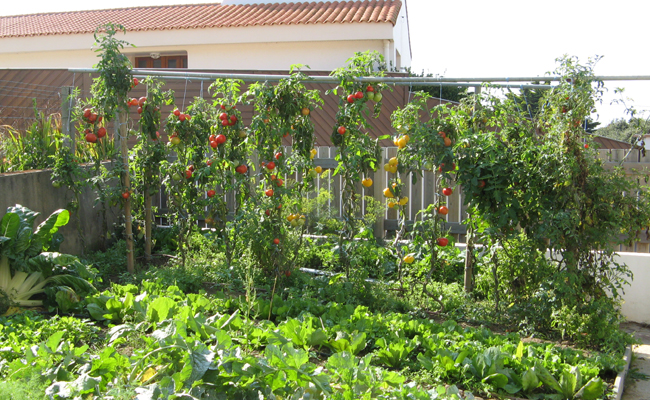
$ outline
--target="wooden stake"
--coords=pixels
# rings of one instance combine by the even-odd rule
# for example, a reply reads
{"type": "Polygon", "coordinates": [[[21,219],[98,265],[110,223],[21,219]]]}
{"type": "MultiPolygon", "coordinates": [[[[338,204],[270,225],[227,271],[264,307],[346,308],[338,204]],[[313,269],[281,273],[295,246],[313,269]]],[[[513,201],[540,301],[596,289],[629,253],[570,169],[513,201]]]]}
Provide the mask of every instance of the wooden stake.
{"type": "MultiPolygon", "coordinates": [[[[118,128],[122,161],[124,170],[122,174],[122,185],[126,190],[130,190],[129,162],[128,157],[128,148],[127,137],[128,133],[127,126],[127,114],[123,112],[118,113],[119,128],[118,128]]],[[[134,245],[132,225],[131,204],[131,198],[130,196],[125,199],[124,207],[125,223],[125,230],[127,253],[127,271],[132,274],[135,272],[134,263],[134,245]]]]}

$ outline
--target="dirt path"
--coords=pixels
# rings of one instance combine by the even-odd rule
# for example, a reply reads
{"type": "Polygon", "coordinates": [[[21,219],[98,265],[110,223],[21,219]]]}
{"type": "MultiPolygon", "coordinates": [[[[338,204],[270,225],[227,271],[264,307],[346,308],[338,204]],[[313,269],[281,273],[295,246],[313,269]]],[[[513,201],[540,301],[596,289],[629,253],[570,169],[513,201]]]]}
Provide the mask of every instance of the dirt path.
{"type": "MultiPolygon", "coordinates": [[[[632,363],[630,367],[630,371],[637,371],[650,376],[650,327],[630,322],[623,325],[623,329],[634,333],[635,337],[643,343],[633,347],[634,354],[632,363]]],[[[625,381],[624,392],[621,400],[650,400],[650,380],[635,380],[630,377],[630,372],[628,372],[628,377],[625,381]]]]}

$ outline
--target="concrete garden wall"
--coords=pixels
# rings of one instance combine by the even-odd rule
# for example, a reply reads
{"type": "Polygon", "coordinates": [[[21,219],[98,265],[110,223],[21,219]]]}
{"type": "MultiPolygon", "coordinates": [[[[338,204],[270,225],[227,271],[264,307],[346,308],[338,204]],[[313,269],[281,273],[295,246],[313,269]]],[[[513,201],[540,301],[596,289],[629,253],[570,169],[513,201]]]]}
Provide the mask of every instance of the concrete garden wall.
{"type": "MultiPolygon", "coordinates": [[[[73,198],[73,193],[64,187],[54,188],[51,183],[51,170],[36,170],[23,172],[0,174],[0,216],[5,214],[6,208],[18,204],[41,213],[37,219],[35,226],[41,223],[45,218],[58,209],[67,208],[68,204],[73,198]]],[[[70,222],[58,231],[64,235],[65,239],[60,248],[60,252],[78,255],[82,255],[84,250],[83,242],[85,241],[87,251],[99,249],[103,243],[102,219],[97,209],[93,207],[95,195],[91,188],[86,188],[81,195],[78,214],[83,234],[83,241],[77,230],[77,218],[72,212],[70,222]]],[[[119,210],[109,210],[109,228],[117,218],[119,210]]]]}
{"type": "Polygon", "coordinates": [[[630,286],[625,286],[625,292],[623,296],[624,303],[622,306],[622,313],[628,320],[640,323],[650,324],[650,254],[619,252],[617,262],[626,264],[630,269],[634,275],[630,286]]]}

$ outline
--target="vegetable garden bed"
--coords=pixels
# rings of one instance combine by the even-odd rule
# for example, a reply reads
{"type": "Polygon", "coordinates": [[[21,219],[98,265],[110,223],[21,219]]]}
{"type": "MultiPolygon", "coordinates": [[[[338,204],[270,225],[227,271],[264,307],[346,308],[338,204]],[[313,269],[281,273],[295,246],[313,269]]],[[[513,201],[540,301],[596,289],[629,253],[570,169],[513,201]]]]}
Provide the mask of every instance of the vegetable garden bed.
{"type": "MultiPolygon", "coordinates": [[[[125,28],[107,23],[95,35],[101,58],[89,99],[76,99],[65,125],[77,129],[56,151],[51,183],[73,193],[77,204],[57,211],[34,230],[37,213],[21,206],[10,207],[0,220],[0,307],[42,300],[48,312],[71,313],[89,318],[52,317],[27,313],[3,318],[0,332],[2,391],[22,392],[25,398],[123,399],[457,399],[460,387],[467,398],[520,396],[535,399],[599,399],[611,396],[615,376],[624,366],[621,355],[631,336],[619,330],[621,292],[631,275],[630,267],[617,263],[613,245],[631,244],[650,223],[650,201],[640,180],[627,180],[622,170],[608,171],[598,159],[583,125],[602,92],[602,83],[594,80],[592,61],[585,67],[569,56],[559,60],[557,84],[544,93],[469,93],[458,106],[427,107],[428,93],[416,93],[411,101],[391,114],[390,132],[372,137],[369,119],[381,113],[386,67],[379,53],[356,54],[346,66],[331,72],[338,84],[323,93],[339,99],[330,138],[337,151],[328,170],[317,164],[312,110],[323,106],[321,91],[304,86],[310,78],[297,69],[276,83],[254,82],[243,91],[243,81],[219,78],[208,88],[215,101],[197,98],[185,109],[177,107],[163,120],[160,107],[174,104],[174,97],[155,76],[145,77],[146,97],[128,98],[129,91],[140,83],[120,49],[127,44],[113,36],[125,28]],[[80,193],[91,187],[103,209],[119,205],[125,213],[113,249],[81,258],[59,252],[58,230],[78,208],[80,193]],[[168,194],[167,230],[155,229],[152,197],[162,185],[168,194]],[[427,181],[431,202],[418,208],[417,180],[427,181]],[[453,231],[449,215],[464,208],[466,231],[453,231]],[[145,267],[157,253],[171,256],[169,265],[145,267]],[[380,141],[392,139],[396,149],[390,158],[381,150],[380,141]],[[327,273],[315,279],[299,270],[317,266],[327,273]],[[339,183],[314,192],[315,183],[335,177],[339,183]],[[466,251],[456,248],[454,234],[467,234],[466,251]],[[227,291],[200,291],[208,283],[218,284],[227,291]],[[246,121],[238,105],[249,105],[253,117],[246,121]],[[536,340],[570,340],[573,348],[536,340]],[[387,220],[395,235],[384,237],[383,221],[387,220]],[[79,168],[80,161],[94,163],[88,174],[79,168]],[[128,107],[137,107],[137,120],[129,121],[128,107]],[[137,137],[137,143],[129,149],[128,137],[137,137]],[[380,200],[364,197],[371,189],[380,200]],[[197,221],[204,221],[209,229],[200,230],[197,221]],[[110,286],[101,279],[118,277],[110,286]],[[162,126],[170,139],[163,144],[162,126]],[[111,136],[106,122],[116,124],[111,136]]],[[[105,237],[113,236],[104,222],[105,237]]]]}
{"type": "Polygon", "coordinates": [[[595,399],[611,392],[616,374],[625,365],[620,358],[543,343],[529,342],[516,333],[500,335],[483,328],[463,327],[452,320],[440,323],[411,314],[371,312],[367,307],[323,302],[313,298],[275,299],[273,306],[266,299],[234,298],[218,292],[215,296],[182,293],[178,288],[144,281],[141,288],[134,285],[115,285],[110,289],[87,300],[92,321],[58,316],[48,319],[33,313],[3,317],[0,324],[0,344],[4,360],[0,372],[9,379],[5,385],[38,376],[51,382],[45,393],[54,397],[69,398],[77,396],[138,393],[138,398],[165,398],[172,393],[180,398],[258,398],[389,398],[453,398],[454,386],[443,390],[445,382],[483,397],[514,395],[532,398],[572,398],[595,399]],[[270,311],[271,319],[254,319],[267,316],[270,311]]]}

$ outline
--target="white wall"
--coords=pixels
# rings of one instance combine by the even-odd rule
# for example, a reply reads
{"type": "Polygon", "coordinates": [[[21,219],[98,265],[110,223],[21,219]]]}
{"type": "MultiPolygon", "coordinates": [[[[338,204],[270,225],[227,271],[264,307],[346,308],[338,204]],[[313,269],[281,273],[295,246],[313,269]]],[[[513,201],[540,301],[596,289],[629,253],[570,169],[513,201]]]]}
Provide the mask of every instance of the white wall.
{"type": "MultiPolygon", "coordinates": [[[[346,60],[358,52],[369,50],[383,51],[383,40],[392,41],[393,28],[391,23],[368,23],[364,24],[325,24],[261,27],[257,26],[233,28],[193,29],[173,31],[128,32],[117,37],[136,45],[136,48],[125,48],[124,52],[131,55],[147,55],[152,52],[183,54],[187,51],[189,68],[273,70],[286,70],[293,64],[307,64],[314,70],[330,70],[343,66],[346,60]]],[[[78,35],[47,36],[0,39],[0,68],[90,68],[98,61],[97,54],[92,49],[94,39],[92,34],[78,35]]]]}
{"type": "Polygon", "coordinates": [[[408,22],[406,2],[404,2],[397,19],[396,24],[393,28],[394,48],[395,53],[393,55],[393,65],[398,66],[400,71],[411,66],[411,52],[409,31],[408,22]],[[395,56],[396,52],[399,52],[401,60],[400,65],[396,65],[395,56]]]}
{"type": "Polygon", "coordinates": [[[634,275],[630,286],[625,286],[625,293],[623,296],[624,303],[622,306],[622,313],[628,320],[641,323],[650,324],[650,254],[646,253],[631,253],[621,252],[615,261],[626,264],[630,269],[634,275]]]}

